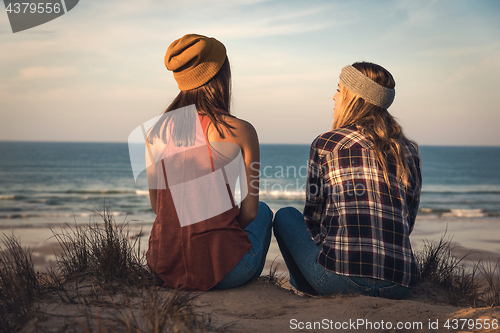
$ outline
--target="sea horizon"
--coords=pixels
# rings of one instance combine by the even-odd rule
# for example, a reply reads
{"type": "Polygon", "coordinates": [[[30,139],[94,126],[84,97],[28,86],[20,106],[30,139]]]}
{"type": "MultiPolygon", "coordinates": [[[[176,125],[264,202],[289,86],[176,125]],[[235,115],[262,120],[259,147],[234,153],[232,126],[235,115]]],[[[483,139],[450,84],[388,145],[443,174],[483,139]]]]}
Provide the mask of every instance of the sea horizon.
{"type": "MultiPolygon", "coordinates": [[[[134,181],[127,144],[121,143],[14,141],[0,141],[0,224],[10,220],[60,218],[88,215],[88,210],[100,206],[105,198],[116,216],[130,216],[151,219],[153,215],[149,202],[147,184],[134,181]]],[[[435,215],[443,217],[483,218],[500,216],[500,147],[478,146],[419,146],[422,158],[423,184],[419,215],[435,215]],[[477,166],[478,159],[482,163],[477,166]]],[[[275,209],[285,206],[293,206],[301,210],[304,206],[309,144],[261,144],[261,158],[260,199],[275,209]]]]}

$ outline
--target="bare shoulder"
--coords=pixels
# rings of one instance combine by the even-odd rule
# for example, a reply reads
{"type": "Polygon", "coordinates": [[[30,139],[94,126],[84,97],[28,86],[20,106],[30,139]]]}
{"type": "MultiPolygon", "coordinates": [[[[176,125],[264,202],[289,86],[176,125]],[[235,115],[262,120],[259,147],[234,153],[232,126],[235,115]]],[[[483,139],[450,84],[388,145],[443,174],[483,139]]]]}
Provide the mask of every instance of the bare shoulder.
{"type": "Polygon", "coordinates": [[[251,123],[245,120],[236,117],[230,116],[225,116],[224,120],[230,125],[238,129],[246,131],[255,131],[255,129],[251,123]]]}
{"type": "Polygon", "coordinates": [[[248,139],[253,138],[257,139],[257,133],[253,125],[249,122],[245,120],[230,116],[226,116],[224,120],[231,126],[235,128],[232,131],[234,136],[248,139]]]}
{"type": "Polygon", "coordinates": [[[222,138],[216,129],[212,125],[208,131],[208,137],[210,142],[216,142],[220,141],[227,142],[232,142],[240,146],[244,150],[251,148],[254,149],[259,144],[256,130],[255,129],[252,124],[244,120],[231,116],[224,116],[224,120],[231,128],[227,128],[224,126],[220,126],[220,128],[223,132],[224,136],[222,138]]]}

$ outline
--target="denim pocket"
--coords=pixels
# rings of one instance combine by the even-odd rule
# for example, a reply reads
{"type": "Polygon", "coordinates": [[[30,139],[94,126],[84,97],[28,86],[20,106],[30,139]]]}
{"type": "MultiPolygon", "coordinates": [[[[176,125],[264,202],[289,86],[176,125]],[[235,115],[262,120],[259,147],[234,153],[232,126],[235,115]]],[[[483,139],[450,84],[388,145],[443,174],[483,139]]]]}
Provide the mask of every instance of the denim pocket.
{"type": "Polygon", "coordinates": [[[255,248],[253,248],[242,258],[241,262],[245,264],[249,271],[253,272],[255,275],[255,272],[259,269],[261,262],[262,255],[262,251],[260,250],[255,250],[255,248]]]}
{"type": "Polygon", "coordinates": [[[398,284],[394,284],[394,285],[386,287],[379,288],[379,293],[380,297],[386,298],[389,299],[403,299],[407,297],[411,292],[413,288],[408,288],[398,284]]]}
{"type": "Polygon", "coordinates": [[[254,267],[255,255],[250,253],[249,253],[243,257],[240,262],[240,264],[244,266],[246,268],[240,267],[239,266],[239,270],[242,271],[247,270],[248,273],[251,274],[255,273],[254,267]]]}
{"type": "MultiPolygon", "coordinates": [[[[329,271],[328,270],[323,268],[324,270],[320,277],[317,281],[313,282],[313,285],[316,287],[323,285],[325,282],[325,281],[329,280],[329,276],[328,275],[329,271]]],[[[316,268],[313,264],[313,269],[316,268]]]]}
{"type": "Polygon", "coordinates": [[[364,295],[368,295],[369,292],[370,294],[371,288],[364,286],[362,286],[353,281],[349,276],[341,275],[340,275],[342,278],[349,286],[353,290],[348,290],[355,293],[363,294],[364,295]]]}
{"type": "Polygon", "coordinates": [[[359,294],[366,295],[370,292],[370,288],[363,286],[359,285],[353,281],[347,276],[339,274],[326,270],[321,276],[313,285],[320,295],[337,294],[359,294]]]}

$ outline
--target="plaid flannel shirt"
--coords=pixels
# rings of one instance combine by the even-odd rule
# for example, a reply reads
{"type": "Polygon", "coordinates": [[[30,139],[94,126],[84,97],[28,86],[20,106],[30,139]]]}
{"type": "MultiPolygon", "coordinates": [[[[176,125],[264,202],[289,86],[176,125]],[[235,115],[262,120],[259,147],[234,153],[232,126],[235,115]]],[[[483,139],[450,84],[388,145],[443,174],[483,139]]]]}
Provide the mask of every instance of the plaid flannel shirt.
{"type": "Polygon", "coordinates": [[[414,146],[407,146],[404,153],[410,166],[415,165],[415,170],[410,176],[410,185],[407,189],[402,183],[397,181],[395,164],[389,159],[389,185],[384,179],[383,172],[377,161],[372,142],[352,125],[322,134],[312,143],[309,157],[306,202],[304,213],[305,223],[313,239],[320,247],[318,262],[325,268],[342,275],[365,277],[390,281],[408,287],[416,286],[417,279],[417,265],[411,249],[409,236],[413,228],[419,205],[421,182],[420,158],[414,146]]]}

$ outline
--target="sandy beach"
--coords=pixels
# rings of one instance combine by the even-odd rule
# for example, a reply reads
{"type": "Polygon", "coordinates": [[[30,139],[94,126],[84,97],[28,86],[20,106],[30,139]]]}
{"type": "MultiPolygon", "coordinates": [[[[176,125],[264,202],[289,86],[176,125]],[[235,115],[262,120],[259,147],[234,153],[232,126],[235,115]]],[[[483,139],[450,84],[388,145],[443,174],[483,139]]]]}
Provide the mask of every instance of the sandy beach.
{"type": "MultiPolygon", "coordinates": [[[[338,332],[498,332],[491,325],[500,318],[500,311],[499,307],[485,308],[458,307],[449,305],[442,299],[443,293],[438,290],[430,290],[428,286],[419,286],[407,300],[391,300],[362,296],[311,297],[298,295],[287,289],[260,281],[256,281],[235,289],[223,291],[210,291],[197,294],[194,303],[196,312],[210,318],[214,331],[218,328],[225,332],[320,332],[325,331],[338,332]],[[489,329],[477,329],[480,324],[491,323],[489,329]],[[464,321],[474,320],[473,329],[468,328],[473,323],[464,321]]],[[[26,326],[23,332],[29,332],[36,327],[45,332],[58,332],[64,327],[86,332],[87,325],[82,318],[79,323],[70,326],[69,322],[82,312],[81,305],[54,303],[43,303],[47,315],[43,321],[33,322],[26,326]]],[[[110,314],[105,307],[88,305],[86,311],[103,319],[110,314]]],[[[137,299],[131,302],[136,305],[125,311],[129,317],[132,313],[139,318],[143,315],[137,299]]],[[[114,294],[113,299],[119,299],[122,295],[114,294]]],[[[160,292],[168,295],[167,289],[160,292]]]]}
{"type": "MultiPolygon", "coordinates": [[[[419,284],[409,298],[401,301],[359,296],[312,297],[295,291],[286,281],[281,287],[260,280],[232,290],[197,293],[194,302],[196,312],[211,317],[212,327],[223,327],[223,331],[244,332],[273,332],[296,331],[306,332],[335,331],[349,332],[362,331],[401,332],[493,332],[498,330],[478,328],[479,323],[492,322],[500,317],[500,309],[496,307],[459,307],[450,305],[444,290],[427,283],[419,284]],[[452,323],[458,323],[455,330],[452,323]],[[444,326],[448,321],[448,328],[444,326]]],[[[471,267],[477,260],[496,262],[500,256],[500,243],[496,236],[500,234],[500,222],[496,219],[471,219],[424,217],[419,216],[412,237],[413,251],[419,251],[425,241],[438,241],[445,232],[453,239],[456,255],[460,257],[470,253],[464,263],[471,267]]],[[[44,272],[48,264],[55,260],[55,251],[59,249],[50,229],[46,227],[24,227],[22,228],[2,228],[0,232],[6,234],[14,234],[24,247],[30,247],[37,271],[44,272]]],[[[68,318],[74,317],[81,305],[48,302],[42,305],[47,313],[43,322],[37,322],[38,328],[42,327],[44,331],[57,331],[66,326],[68,318]]],[[[268,274],[272,263],[278,265],[278,273],[286,277],[286,268],[276,243],[273,238],[263,275],[268,274]]],[[[130,224],[130,236],[140,238],[142,251],[146,250],[150,225],[144,224],[138,225],[130,224]]],[[[87,311],[91,313],[106,312],[102,307],[89,305],[87,311]]],[[[140,318],[140,307],[132,306],[130,310],[140,318]]],[[[110,299],[123,297],[119,294],[107,295],[110,299]]],[[[53,227],[55,231],[65,230],[63,226],[53,227]]],[[[172,293],[166,289],[162,289],[161,293],[172,293]]],[[[27,333],[33,326],[28,326],[24,329],[27,333]]]]}

